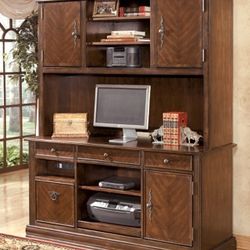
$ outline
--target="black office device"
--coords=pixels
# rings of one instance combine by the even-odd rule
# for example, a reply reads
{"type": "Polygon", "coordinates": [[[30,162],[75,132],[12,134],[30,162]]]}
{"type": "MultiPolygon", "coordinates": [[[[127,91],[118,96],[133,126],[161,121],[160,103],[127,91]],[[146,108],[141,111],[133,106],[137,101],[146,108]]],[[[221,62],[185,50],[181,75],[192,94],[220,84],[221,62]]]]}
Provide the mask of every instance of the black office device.
{"type": "Polygon", "coordinates": [[[87,209],[89,217],[93,220],[103,222],[122,225],[137,227],[140,227],[141,217],[141,206],[139,197],[128,196],[113,194],[104,193],[98,192],[89,198],[87,205],[87,209]]]}
{"type": "Polygon", "coordinates": [[[132,178],[117,176],[114,176],[107,178],[101,181],[99,181],[99,187],[107,188],[111,188],[116,189],[125,190],[134,188],[136,184],[134,180],[132,178]]]}

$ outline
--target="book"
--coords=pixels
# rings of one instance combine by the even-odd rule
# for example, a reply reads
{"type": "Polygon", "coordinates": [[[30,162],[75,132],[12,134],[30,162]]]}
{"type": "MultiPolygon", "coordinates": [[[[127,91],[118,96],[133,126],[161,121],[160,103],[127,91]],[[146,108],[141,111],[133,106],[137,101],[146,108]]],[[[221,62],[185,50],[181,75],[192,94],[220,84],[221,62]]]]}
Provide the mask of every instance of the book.
{"type": "Polygon", "coordinates": [[[187,126],[187,113],[185,112],[165,112],[167,113],[163,113],[163,138],[164,144],[171,145],[180,145],[182,142],[182,129],[187,126]]]}
{"type": "Polygon", "coordinates": [[[126,17],[133,16],[150,16],[150,12],[135,12],[133,13],[124,13],[125,18],[126,17]]]}
{"type": "Polygon", "coordinates": [[[137,42],[138,40],[139,39],[135,37],[133,38],[111,38],[113,39],[107,38],[101,39],[101,42],[137,42]]]}
{"type": "Polygon", "coordinates": [[[138,42],[150,42],[150,38],[140,38],[139,37],[138,42]]]}
{"type": "Polygon", "coordinates": [[[138,12],[136,13],[145,12],[150,12],[151,10],[150,6],[140,6],[136,7],[121,7],[119,8],[120,12],[121,14],[121,12],[124,13],[134,13],[138,12]]]}
{"type": "Polygon", "coordinates": [[[172,145],[180,145],[182,141],[182,129],[187,126],[187,113],[185,112],[174,112],[172,113],[171,114],[172,124],[171,137],[172,145]]]}
{"type": "Polygon", "coordinates": [[[124,7],[124,11],[125,13],[129,13],[138,12],[139,8],[140,7],[124,7]]]}
{"type": "Polygon", "coordinates": [[[151,11],[151,7],[149,6],[139,6],[139,12],[150,12],[151,11]]]}
{"type": "Polygon", "coordinates": [[[171,129],[170,118],[170,112],[165,112],[167,113],[163,113],[163,140],[164,144],[171,145],[171,131],[170,127],[171,129]]]}
{"type": "Polygon", "coordinates": [[[114,30],[116,31],[111,31],[111,35],[130,35],[139,36],[143,36],[143,38],[146,34],[145,31],[128,30],[127,30],[114,30]]]}
{"type": "Polygon", "coordinates": [[[110,39],[128,39],[135,38],[140,39],[144,38],[144,36],[132,35],[107,35],[107,37],[105,38],[110,39]]]}
{"type": "Polygon", "coordinates": [[[124,17],[125,9],[124,7],[119,7],[119,17],[124,17]]]}

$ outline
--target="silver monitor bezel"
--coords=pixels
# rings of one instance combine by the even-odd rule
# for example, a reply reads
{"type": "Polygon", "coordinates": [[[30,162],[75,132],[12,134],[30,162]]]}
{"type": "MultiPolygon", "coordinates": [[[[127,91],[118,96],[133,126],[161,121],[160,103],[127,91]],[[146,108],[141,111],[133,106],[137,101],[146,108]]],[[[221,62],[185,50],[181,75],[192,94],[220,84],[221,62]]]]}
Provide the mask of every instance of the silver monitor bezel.
{"type": "Polygon", "coordinates": [[[140,129],[147,130],[149,125],[150,104],[151,86],[149,85],[130,85],[126,84],[122,85],[118,84],[97,84],[95,88],[95,93],[94,108],[94,112],[93,125],[97,127],[117,128],[123,128],[140,129]],[[97,122],[96,120],[97,112],[97,102],[98,90],[101,88],[119,88],[138,89],[145,89],[146,91],[146,97],[145,108],[144,115],[145,113],[144,124],[142,125],[136,125],[108,123],[97,122]]]}

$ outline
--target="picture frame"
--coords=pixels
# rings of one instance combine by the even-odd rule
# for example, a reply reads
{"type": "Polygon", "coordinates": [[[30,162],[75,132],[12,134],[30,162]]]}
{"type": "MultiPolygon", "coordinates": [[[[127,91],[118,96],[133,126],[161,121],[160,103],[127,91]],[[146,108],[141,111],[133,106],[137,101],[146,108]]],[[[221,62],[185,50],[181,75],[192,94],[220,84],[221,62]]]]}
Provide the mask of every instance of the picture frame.
{"type": "Polygon", "coordinates": [[[113,17],[118,16],[119,6],[119,0],[95,0],[94,2],[93,13],[92,17],[113,17]]]}

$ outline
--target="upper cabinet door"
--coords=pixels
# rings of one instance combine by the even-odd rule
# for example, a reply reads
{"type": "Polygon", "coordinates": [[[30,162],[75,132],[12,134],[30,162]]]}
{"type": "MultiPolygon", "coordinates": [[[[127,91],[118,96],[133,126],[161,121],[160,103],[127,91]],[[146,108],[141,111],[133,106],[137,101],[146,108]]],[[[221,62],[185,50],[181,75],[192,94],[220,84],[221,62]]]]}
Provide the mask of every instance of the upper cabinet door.
{"type": "Polygon", "coordinates": [[[158,67],[202,67],[202,61],[201,57],[202,49],[202,7],[201,0],[154,0],[152,3],[152,23],[154,40],[152,54],[152,65],[158,67]]]}
{"type": "Polygon", "coordinates": [[[42,7],[41,14],[41,27],[43,34],[41,47],[43,55],[43,66],[81,66],[82,53],[81,52],[81,42],[80,38],[81,32],[81,2],[57,2],[53,3],[44,3],[42,7]]]}
{"type": "Polygon", "coordinates": [[[145,212],[146,210],[145,230],[146,238],[162,241],[190,246],[192,245],[193,238],[192,221],[192,178],[190,175],[178,174],[163,172],[156,172],[147,170],[145,175],[146,199],[146,203],[145,212]]]}

